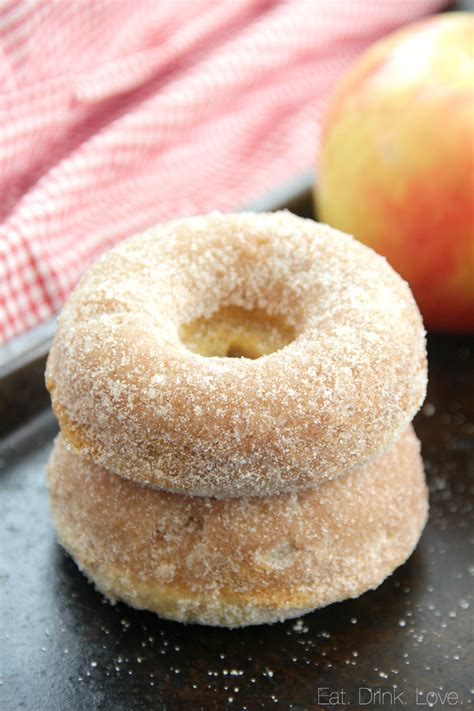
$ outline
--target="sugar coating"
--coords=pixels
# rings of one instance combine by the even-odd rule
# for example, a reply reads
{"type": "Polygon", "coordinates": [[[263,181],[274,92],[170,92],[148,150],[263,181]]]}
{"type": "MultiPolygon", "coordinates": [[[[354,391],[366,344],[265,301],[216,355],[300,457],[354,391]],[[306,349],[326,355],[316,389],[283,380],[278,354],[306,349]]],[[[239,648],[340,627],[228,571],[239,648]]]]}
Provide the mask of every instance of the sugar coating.
{"type": "Polygon", "coordinates": [[[171,619],[230,627],[282,620],[341,599],[355,597],[376,586],[410,555],[418,540],[427,518],[427,494],[418,443],[411,426],[387,453],[352,472],[307,491],[274,496],[224,500],[177,495],[144,486],[115,475],[67,450],[62,435],[58,438],[48,468],[48,482],[52,512],[59,539],[85,573],[110,600],[123,600],[135,607],[149,609],[171,619]]]}
{"type": "Polygon", "coordinates": [[[408,285],[394,272],[385,259],[347,235],[311,220],[305,220],[286,212],[263,214],[212,214],[170,222],[129,239],[102,257],[86,274],[63,309],[47,365],[46,380],[65,439],[71,449],[125,477],[174,492],[221,497],[268,495],[307,488],[352,468],[389,448],[406,428],[424,399],[426,384],[425,338],[421,318],[408,285]],[[179,337],[183,326],[229,307],[264,312],[274,319],[281,318],[296,337],[287,346],[257,359],[205,357],[189,350],[179,337]]]}

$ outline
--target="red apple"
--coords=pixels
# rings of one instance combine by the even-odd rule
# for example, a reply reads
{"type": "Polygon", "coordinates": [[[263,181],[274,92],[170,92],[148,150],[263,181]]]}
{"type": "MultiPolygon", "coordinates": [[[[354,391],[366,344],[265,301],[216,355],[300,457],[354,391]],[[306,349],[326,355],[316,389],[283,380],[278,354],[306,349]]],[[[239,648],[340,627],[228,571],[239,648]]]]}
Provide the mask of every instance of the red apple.
{"type": "Polygon", "coordinates": [[[474,17],[466,13],[448,13],[412,24],[386,37],[369,48],[343,79],[330,100],[324,120],[316,199],[319,219],[355,236],[385,256],[391,264],[410,284],[428,327],[454,331],[474,330],[474,17]]]}

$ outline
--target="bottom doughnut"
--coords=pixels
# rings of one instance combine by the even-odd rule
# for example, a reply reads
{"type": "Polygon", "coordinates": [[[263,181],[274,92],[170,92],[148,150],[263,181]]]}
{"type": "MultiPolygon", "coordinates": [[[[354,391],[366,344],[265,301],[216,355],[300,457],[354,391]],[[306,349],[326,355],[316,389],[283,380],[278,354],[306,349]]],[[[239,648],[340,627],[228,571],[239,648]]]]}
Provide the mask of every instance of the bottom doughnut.
{"type": "Polygon", "coordinates": [[[355,597],[377,586],[409,557],[417,542],[427,518],[427,494],[418,442],[411,427],[388,453],[358,469],[305,492],[262,498],[218,500],[177,495],[145,487],[119,477],[68,451],[60,435],[48,465],[48,484],[53,518],[60,542],[95,586],[111,601],[122,600],[136,608],[149,609],[168,619],[211,625],[233,627],[272,622],[295,617],[333,602],[355,597]]]}

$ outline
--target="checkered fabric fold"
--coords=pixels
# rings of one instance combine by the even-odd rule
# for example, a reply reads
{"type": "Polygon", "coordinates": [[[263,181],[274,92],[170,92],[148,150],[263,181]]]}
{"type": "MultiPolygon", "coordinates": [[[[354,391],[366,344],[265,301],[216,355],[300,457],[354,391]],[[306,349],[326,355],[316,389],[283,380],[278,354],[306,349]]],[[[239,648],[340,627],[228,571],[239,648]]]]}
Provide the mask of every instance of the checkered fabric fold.
{"type": "Polygon", "coordinates": [[[9,0],[0,4],[0,342],[8,340],[56,313],[86,267],[104,250],[129,235],[159,221],[213,209],[230,210],[239,207],[312,164],[317,151],[319,118],[326,98],[339,76],[368,44],[398,26],[441,8],[442,0],[126,0],[9,0]]]}

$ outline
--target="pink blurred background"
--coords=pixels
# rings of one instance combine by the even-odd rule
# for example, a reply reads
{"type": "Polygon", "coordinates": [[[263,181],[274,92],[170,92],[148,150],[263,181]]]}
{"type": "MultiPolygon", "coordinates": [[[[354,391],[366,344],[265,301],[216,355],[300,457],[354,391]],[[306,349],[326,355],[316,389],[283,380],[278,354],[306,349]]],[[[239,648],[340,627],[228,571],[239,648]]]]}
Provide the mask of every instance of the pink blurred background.
{"type": "Polygon", "coordinates": [[[317,154],[319,120],[328,95],[340,75],[371,42],[401,25],[443,7],[443,0],[180,0],[50,0],[11,0],[0,4],[0,245],[0,343],[8,341],[54,316],[88,264],[114,243],[163,219],[217,209],[236,210],[313,165],[317,154]]]}

